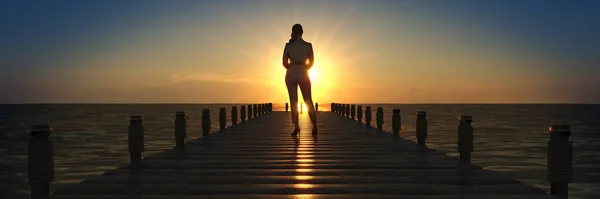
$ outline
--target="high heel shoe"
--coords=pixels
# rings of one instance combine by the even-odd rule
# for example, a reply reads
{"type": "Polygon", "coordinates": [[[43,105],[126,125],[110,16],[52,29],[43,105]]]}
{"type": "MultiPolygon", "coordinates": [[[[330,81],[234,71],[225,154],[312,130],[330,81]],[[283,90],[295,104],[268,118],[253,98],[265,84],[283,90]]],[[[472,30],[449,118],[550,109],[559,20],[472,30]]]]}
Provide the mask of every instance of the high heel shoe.
{"type": "Polygon", "coordinates": [[[300,128],[295,128],[293,132],[290,134],[293,136],[297,136],[299,134],[300,130],[300,128]]]}

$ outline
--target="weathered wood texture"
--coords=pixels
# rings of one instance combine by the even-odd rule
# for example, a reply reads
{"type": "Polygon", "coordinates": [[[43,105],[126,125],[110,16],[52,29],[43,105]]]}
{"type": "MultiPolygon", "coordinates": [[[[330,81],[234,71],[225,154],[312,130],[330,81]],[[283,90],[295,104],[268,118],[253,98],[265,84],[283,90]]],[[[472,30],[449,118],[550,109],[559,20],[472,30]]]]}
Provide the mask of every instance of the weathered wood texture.
{"type": "Polygon", "coordinates": [[[204,138],[186,142],[184,150],[170,150],[144,159],[140,165],[133,167],[128,165],[84,181],[77,185],[60,189],[54,193],[53,198],[69,199],[74,198],[282,198],[488,198],[552,198],[542,190],[470,164],[460,163],[457,159],[391,135],[360,123],[329,112],[318,112],[319,132],[316,137],[309,132],[312,127],[306,114],[300,116],[303,130],[297,139],[289,136],[294,127],[287,112],[274,112],[204,138]]]}

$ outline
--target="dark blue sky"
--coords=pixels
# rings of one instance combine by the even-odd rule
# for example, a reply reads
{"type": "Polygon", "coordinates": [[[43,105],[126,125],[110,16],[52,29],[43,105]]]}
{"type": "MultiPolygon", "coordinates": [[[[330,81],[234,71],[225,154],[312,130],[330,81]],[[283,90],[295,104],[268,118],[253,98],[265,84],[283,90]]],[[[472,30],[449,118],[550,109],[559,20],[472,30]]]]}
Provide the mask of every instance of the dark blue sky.
{"type": "Polygon", "coordinates": [[[432,13],[437,13],[440,17],[447,18],[474,26],[488,27],[500,31],[502,35],[520,42],[525,46],[542,51],[550,55],[569,60],[584,60],[588,62],[594,61],[598,64],[600,52],[600,11],[600,1],[590,0],[490,0],[481,1],[471,0],[458,3],[454,1],[426,1],[432,9],[432,13]]]}
{"type": "MultiPolygon", "coordinates": [[[[600,24],[600,1],[592,0],[466,0],[446,1],[442,0],[396,1],[375,1],[371,3],[397,4],[388,8],[397,10],[397,6],[414,5],[422,6],[422,11],[430,15],[482,28],[487,27],[502,31],[504,36],[518,40],[525,45],[570,59],[590,59],[600,54],[600,24]]],[[[114,0],[92,1],[65,0],[59,1],[32,1],[28,0],[16,1],[9,0],[0,2],[0,24],[2,28],[1,42],[3,59],[8,55],[17,56],[44,54],[60,46],[68,46],[74,42],[89,42],[87,37],[109,33],[114,29],[125,28],[132,23],[143,23],[145,19],[158,18],[184,10],[192,5],[204,4],[207,8],[219,1],[181,1],[177,2],[165,1],[128,1],[114,0]]],[[[234,6],[236,1],[228,4],[234,6]]]]}

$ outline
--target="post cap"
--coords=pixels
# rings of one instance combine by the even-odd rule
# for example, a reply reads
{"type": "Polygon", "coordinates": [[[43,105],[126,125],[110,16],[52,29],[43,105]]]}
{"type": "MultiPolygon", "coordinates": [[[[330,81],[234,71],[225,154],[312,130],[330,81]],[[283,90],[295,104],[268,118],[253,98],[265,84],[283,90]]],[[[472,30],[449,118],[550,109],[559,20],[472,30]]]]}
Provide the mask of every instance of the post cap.
{"type": "Polygon", "coordinates": [[[32,125],[30,131],[31,135],[36,135],[44,133],[50,133],[52,130],[51,126],[44,124],[40,124],[36,125],[32,125]]]}
{"type": "Polygon", "coordinates": [[[142,120],[142,116],[136,115],[132,115],[134,116],[130,116],[130,122],[141,122],[142,120]]]}
{"type": "Polygon", "coordinates": [[[227,109],[224,107],[220,107],[220,111],[225,111],[227,109]]]}
{"type": "Polygon", "coordinates": [[[426,112],[424,111],[418,111],[417,114],[417,116],[426,116],[426,112]]]}
{"type": "Polygon", "coordinates": [[[211,111],[208,109],[204,109],[203,108],[202,113],[208,113],[211,111]]]}
{"type": "Polygon", "coordinates": [[[393,114],[400,114],[401,110],[399,109],[393,109],[393,114]]]}
{"type": "Polygon", "coordinates": [[[355,105],[351,105],[351,107],[355,107],[355,105]]]}
{"type": "Polygon", "coordinates": [[[570,125],[552,125],[549,129],[549,133],[552,134],[558,134],[566,136],[570,136],[571,132],[570,127],[570,125]]]}
{"type": "Polygon", "coordinates": [[[232,106],[232,109],[237,109],[237,106],[232,106]]]}
{"type": "Polygon", "coordinates": [[[378,107],[377,110],[380,111],[378,110],[383,110],[383,108],[382,107],[378,107]]]}
{"type": "Polygon", "coordinates": [[[371,106],[366,106],[367,109],[371,109],[371,106]]]}
{"type": "Polygon", "coordinates": [[[181,111],[177,111],[176,114],[178,116],[184,116],[185,114],[185,112],[181,111]]]}
{"type": "Polygon", "coordinates": [[[460,116],[459,119],[460,121],[467,122],[472,122],[472,117],[470,116],[462,115],[464,116],[460,116]]]}

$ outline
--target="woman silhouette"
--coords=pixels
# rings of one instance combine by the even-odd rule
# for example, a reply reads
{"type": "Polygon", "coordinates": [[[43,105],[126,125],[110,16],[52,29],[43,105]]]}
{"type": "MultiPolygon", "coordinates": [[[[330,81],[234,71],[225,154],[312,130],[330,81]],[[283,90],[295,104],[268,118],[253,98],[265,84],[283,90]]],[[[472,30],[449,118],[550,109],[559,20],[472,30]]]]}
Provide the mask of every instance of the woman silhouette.
{"type": "Polygon", "coordinates": [[[298,93],[297,89],[299,86],[306,104],[307,104],[309,116],[313,125],[313,129],[312,133],[316,135],[317,131],[316,114],[314,108],[311,91],[311,82],[307,71],[313,66],[314,60],[314,56],[312,44],[307,42],[302,39],[303,29],[300,24],[295,24],[292,28],[291,38],[288,43],[286,43],[283,54],[282,64],[287,70],[285,80],[289,95],[291,107],[291,114],[292,120],[295,126],[292,136],[296,136],[300,131],[298,120],[298,93]]]}

